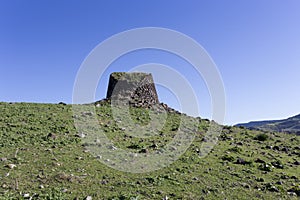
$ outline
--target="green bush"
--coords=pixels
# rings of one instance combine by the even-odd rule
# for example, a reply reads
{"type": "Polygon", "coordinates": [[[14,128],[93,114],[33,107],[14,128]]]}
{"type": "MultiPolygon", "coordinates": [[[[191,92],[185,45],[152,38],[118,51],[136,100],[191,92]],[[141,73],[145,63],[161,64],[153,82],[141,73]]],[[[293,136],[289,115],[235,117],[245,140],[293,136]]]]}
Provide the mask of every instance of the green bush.
{"type": "Polygon", "coordinates": [[[222,160],[226,161],[230,161],[231,162],[235,160],[233,156],[228,155],[224,155],[222,158],[222,160]]]}
{"type": "Polygon", "coordinates": [[[241,153],[242,152],[242,148],[241,148],[237,146],[234,147],[229,149],[228,150],[232,152],[241,153]]]}
{"type": "Polygon", "coordinates": [[[264,133],[260,134],[259,134],[254,138],[255,140],[264,141],[268,140],[269,136],[266,134],[262,134],[264,133]]]}

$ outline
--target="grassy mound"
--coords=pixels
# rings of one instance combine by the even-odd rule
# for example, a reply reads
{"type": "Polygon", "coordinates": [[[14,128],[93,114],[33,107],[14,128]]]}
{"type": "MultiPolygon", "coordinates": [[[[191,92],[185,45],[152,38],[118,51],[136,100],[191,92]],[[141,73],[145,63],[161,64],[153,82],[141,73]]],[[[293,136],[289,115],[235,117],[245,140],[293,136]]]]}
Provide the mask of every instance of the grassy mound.
{"type": "MultiPolygon", "coordinates": [[[[300,188],[300,137],[295,135],[269,132],[253,131],[241,128],[225,126],[214,149],[204,159],[199,156],[201,145],[206,142],[204,135],[209,125],[209,121],[198,118],[199,126],[192,144],[184,154],[176,161],[167,167],[156,171],[139,174],[121,172],[108,167],[87,151],[82,144],[83,133],[78,132],[74,126],[74,118],[72,110],[72,106],[62,104],[0,103],[0,199],[85,199],[89,196],[95,199],[162,199],[167,197],[173,199],[298,199],[300,188]]],[[[113,118],[110,106],[105,102],[96,107],[99,124],[116,146],[123,149],[146,154],[161,148],[169,142],[175,135],[180,122],[179,113],[173,112],[168,113],[167,122],[157,135],[146,138],[136,138],[126,134],[123,129],[119,128],[113,118]]],[[[129,112],[136,123],[143,124],[149,123],[149,119],[142,108],[134,108],[129,112]]]]}

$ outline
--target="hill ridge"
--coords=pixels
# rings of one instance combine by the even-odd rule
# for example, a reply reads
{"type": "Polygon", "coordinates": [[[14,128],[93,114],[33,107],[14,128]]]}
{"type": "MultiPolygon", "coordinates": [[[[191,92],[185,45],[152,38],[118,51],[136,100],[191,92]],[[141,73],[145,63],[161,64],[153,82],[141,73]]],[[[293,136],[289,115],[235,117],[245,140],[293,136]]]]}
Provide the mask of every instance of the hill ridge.
{"type": "Polygon", "coordinates": [[[298,135],[300,135],[300,114],[294,116],[286,118],[287,119],[273,120],[251,121],[247,123],[241,123],[234,125],[240,127],[245,127],[250,129],[254,129],[266,131],[284,132],[289,133],[294,133],[298,135]]]}

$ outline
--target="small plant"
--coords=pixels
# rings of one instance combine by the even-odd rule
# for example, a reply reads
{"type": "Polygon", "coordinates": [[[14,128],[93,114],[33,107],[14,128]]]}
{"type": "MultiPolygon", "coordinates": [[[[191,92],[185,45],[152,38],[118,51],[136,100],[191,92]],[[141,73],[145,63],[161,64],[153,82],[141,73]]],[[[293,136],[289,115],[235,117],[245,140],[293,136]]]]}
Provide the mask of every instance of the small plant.
{"type": "Polygon", "coordinates": [[[240,147],[236,146],[235,147],[228,149],[228,150],[232,152],[241,153],[242,151],[242,149],[240,147]]]}
{"type": "Polygon", "coordinates": [[[128,146],[127,147],[127,148],[132,149],[141,149],[144,147],[140,144],[132,144],[128,146]]]}
{"type": "Polygon", "coordinates": [[[262,134],[258,134],[254,139],[260,141],[264,141],[268,140],[269,136],[267,134],[261,133],[262,134]]]}
{"type": "Polygon", "coordinates": [[[225,161],[230,161],[231,162],[235,160],[233,156],[228,155],[224,155],[221,159],[225,161]]]}
{"type": "Polygon", "coordinates": [[[264,182],[265,181],[264,178],[260,177],[255,179],[257,180],[255,181],[260,182],[264,182]]]}

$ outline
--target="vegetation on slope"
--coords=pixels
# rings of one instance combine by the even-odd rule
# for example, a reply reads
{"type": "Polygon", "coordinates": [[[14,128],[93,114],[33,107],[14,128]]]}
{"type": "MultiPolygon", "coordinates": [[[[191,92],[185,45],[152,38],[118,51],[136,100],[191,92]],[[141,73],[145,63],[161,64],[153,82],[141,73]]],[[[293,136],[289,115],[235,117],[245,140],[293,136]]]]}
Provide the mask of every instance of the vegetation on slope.
{"type": "MultiPolygon", "coordinates": [[[[164,199],[225,199],[297,199],[300,195],[300,169],[299,165],[300,153],[300,137],[295,135],[272,132],[264,132],[234,127],[224,127],[217,144],[211,153],[203,159],[199,157],[201,144],[206,141],[203,136],[209,125],[209,121],[199,118],[199,129],[195,133],[195,140],[186,152],[176,161],[169,166],[156,171],[139,174],[121,172],[108,167],[87,151],[82,144],[82,133],[78,132],[74,126],[73,113],[70,105],[66,105],[18,103],[0,103],[0,199],[85,199],[89,197],[96,199],[164,199]]],[[[167,122],[159,134],[146,139],[136,138],[124,134],[124,130],[120,129],[112,118],[111,108],[106,102],[96,108],[100,126],[106,130],[106,134],[117,147],[146,154],[160,148],[170,141],[175,134],[179,123],[179,114],[175,112],[169,113],[167,122]]],[[[131,109],[132,118],[138,123],[147,125],[148,121],[142,108],[131,109]]]]}

